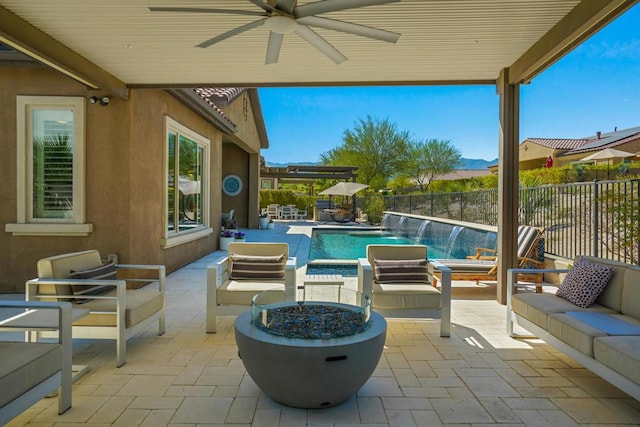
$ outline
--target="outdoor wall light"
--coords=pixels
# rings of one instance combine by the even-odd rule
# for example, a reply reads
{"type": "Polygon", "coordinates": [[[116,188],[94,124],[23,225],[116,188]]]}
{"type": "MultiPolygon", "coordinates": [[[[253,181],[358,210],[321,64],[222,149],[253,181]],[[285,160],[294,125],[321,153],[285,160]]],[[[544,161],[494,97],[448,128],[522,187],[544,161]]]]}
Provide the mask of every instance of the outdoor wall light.
{"type": "Polygon", "coordinates": [[[97,97],[98,96],[93,96],[89,98],[89,102],[92,104],[95,104],[99,102],[101,106],[106,106],[109,104],[110,100],[111,99],[107,96],[97,97]]]}

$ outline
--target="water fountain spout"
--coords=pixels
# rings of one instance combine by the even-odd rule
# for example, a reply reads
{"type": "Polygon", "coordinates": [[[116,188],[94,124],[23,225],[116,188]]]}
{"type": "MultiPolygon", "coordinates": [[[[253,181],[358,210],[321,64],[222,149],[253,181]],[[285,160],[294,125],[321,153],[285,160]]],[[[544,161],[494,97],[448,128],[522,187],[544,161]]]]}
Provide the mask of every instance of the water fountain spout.
{"type": "Polygon", "coordinates": [[[416,234],[415,239],[416,244],[420,244],[424,237],[426,228],[430,224],[431,220],[424,220],[419,227],[416,234]]]}

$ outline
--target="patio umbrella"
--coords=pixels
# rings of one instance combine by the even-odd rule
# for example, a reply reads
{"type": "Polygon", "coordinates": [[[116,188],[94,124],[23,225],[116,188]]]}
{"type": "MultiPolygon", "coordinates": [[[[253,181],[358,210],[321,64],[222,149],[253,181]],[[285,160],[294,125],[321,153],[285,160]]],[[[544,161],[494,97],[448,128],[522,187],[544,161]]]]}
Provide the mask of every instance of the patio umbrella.
{"type": "MultiPolygon", "coordinates": [[[[339,183],[320,192],[319,195],[329,195],[330,197],[333,195],[339,195],[347,197],[351,197],[355,195],[357,192],[369,187],[368,185],[352,182],[339,182],[339,183]]],[[[356,201],[355,197],[353,197],[352,210],[352,216],[351,220],[355,219],[356,211],[356,201]]]]}
{"type": "Polygon", "coordinates": [[[357,192],[369,187],[368,185],[352,182],[340,182],[333,186],[326,189],[319,193],[321,195],[333,195],[352,196],[357,192]]]}
{"type": "Polygon", "coordinates": [[[609,174],[610,160],[617,158],[623,158],[634,157],[635,154],[620,150],[608,148],[594,153],[582,159],[583,161],[598,160],[607,160],[607,178],[609,178],[609,174]]]}

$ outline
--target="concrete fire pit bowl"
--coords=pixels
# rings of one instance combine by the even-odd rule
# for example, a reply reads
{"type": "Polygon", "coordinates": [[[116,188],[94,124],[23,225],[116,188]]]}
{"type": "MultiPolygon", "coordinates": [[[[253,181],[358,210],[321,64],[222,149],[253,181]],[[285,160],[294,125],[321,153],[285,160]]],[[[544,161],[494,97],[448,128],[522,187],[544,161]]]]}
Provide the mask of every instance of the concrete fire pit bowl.
{"type": "MultiPolygon", "coordinates": [[[[300,408],[323,408],[336,405],[350,398],[365,384],[377,366],[384,347],[387,326],[384,318],[376,313],[371,312],[365,328],[360,332],[350,335],[331,338],[293,338],[270,333],[255,325],[255,310],[252,322],[252,312],[248,311],[238,316],[235,322],[235,335],[240,357],[250,377],[266,395],[285,405],[300,408]]],[[[296,302],[273,304],[272,307],[302,306],[296,302]]],[[[338,306],[342,309],[351,307],[357,309],[358,307],[335,303],[326,303],[333,307],[338,306]]]]}

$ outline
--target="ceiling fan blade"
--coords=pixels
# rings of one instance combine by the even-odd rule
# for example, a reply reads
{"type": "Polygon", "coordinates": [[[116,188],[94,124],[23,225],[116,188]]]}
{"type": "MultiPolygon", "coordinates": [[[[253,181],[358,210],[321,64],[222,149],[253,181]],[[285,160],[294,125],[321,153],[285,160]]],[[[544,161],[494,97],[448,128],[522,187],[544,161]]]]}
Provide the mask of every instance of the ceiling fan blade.
{"type": "Polygon", "coordinates": [[[264,1],[258,0],[247,0],[249,1],[255,5],[261,8],[266,11],[271,12],[273,12],[277,10],[277,9],[269,4],[265,3],[264,1]]]}
{"type": "Polygon", "coordinates": [[[324,0],[311,3],[296,7],[293,14],[295,18],[300,18],[314,15],[343,10],[390,3],[394,2],[398,2],[401,0],[324,0]]]}
{"type": "Polygon", "coordinates": [[[300,24],[318,27],[366,37],[393,43],[397,42],[400,36],[400,34],[367,26],[336,20],[313,16],[306,17],[297,19],[296,22],[300,24]]]}
{"type": "Polygon", "coordinates": [[[265,60],[265,64],[270,64],[277,63],[284,35],[282,34],[271,31],[270,33],[265,60]]]}
{"type": "Polygon", "coordinates": [[[297,1],[298,0],[276,0],[276,5],[277,9],[285,12],[289,14],[291,14],[296,5],[297,1]]]}
{"type": "Polygon", "coordinates": [[[345,56],[332,45],[308,27],[303,25],[298,25],[295,31],[296,33],[310,44],[332,60],[337,64],[340,64],[349,59],[345,56]]]}
{"type": "Polygon", "coordinates": [[[266,18],[254,21],[236,28],[221,34],[203,42],[197,45],[197,47],[205,48],[233,36],[244,32],[263,25],[266,19],[266,18]]]}
{"type": "Polygon", "coordinates": [[[265,12],[260,12],[240,10],[217,9],[203,8],[174,7],[149,7],[149,10],[153,12],[177,12],[200,13],[208,13],[231,14],[243,15],[260,16],[266,16],[265,12]]]}

